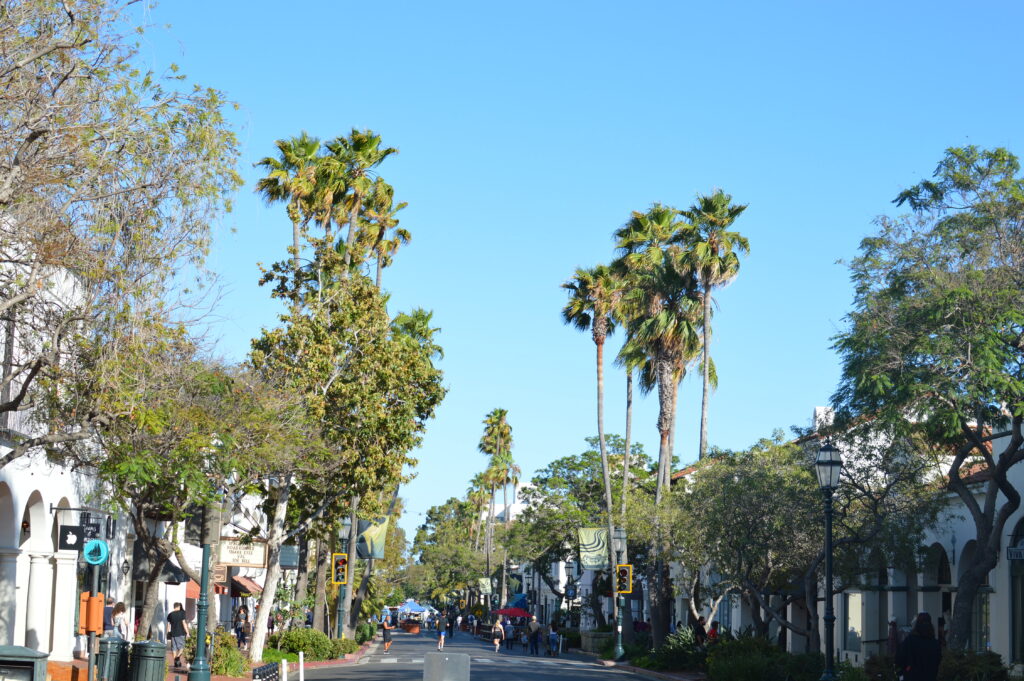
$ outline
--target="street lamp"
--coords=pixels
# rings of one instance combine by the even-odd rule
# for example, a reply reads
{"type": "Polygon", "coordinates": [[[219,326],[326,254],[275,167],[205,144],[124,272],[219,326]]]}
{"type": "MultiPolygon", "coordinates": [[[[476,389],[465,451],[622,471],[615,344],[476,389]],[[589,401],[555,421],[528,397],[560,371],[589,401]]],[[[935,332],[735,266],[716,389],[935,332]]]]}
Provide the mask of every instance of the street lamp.
{"type": "Polygon", "coordinates": [[[209,604],[208,598],[210,550],[211,539],[209,511],[209,504],[203,506],[202,531],[202,548],[200,589],[197,601],[197,616],[195,656],[188,675],[188,681],[211,681],[211,669],[207,655],[207,621],[209,604]]]}
{"type": "Polygon", "coordinates": [[[825,584],[825,613],[824,617],[826,634],[826,665],[820,681],[836,681],[834,669],[834,632],[835,618],[833,606],[833,549],[832,545],[833,493],[838,487],[842,468],[842,459],[840,450],[827,442],[819,448],[815,463],[816,472],[819,484],[824,496],[826,529],[825,542],[826,573],[825,584]]]}
{"type": "Polygon", "coordinates": [[[617,526],[614,529],[614,543],[616,558],[616,566],[613,571],[613,577],[612,582],[615,592],[614,596],[617,602],[617,616],[614,655],[615,660],[621,660],[626,656],[622,642],[623,613],[625,605],[625,600],[620,590],[618,583],[618,566],[621,562],[621,556],[626,540],[626,534],[624,528],[617,526]]]}
{"type": "MultiPolygon", "coordinates": [[[[354,562],[351,555],[348,555],[348,564],[345,570],[345,583],[339,586],[336,602],[336,637],[341,640],[344,636],[345,600],[346,600],[353,566],[354,562]]],[[[341,520],[340,538],[341,552],[349,554],[349,537],[351,526],[351,520],[350,516],[343,516],[341,520]]]]}

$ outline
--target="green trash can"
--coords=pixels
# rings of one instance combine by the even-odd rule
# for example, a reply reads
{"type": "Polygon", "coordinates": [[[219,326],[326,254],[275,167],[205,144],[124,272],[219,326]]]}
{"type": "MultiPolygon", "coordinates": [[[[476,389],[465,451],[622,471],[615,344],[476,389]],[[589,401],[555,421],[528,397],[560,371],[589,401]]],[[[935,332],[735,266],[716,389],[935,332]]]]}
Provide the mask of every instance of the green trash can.
{"type": "Polygon", "coordinates": [[[163,681],[166,673],[166,645],[156,641],[141,641],[133,644],[131,658],[130,681],[163,681]]]}
{"type": "Polygon", "coordinates": [[[106,637],[99,640],[99,653],[97,657],[97,673],[99,681],[128,681],[128,644],[125,640],[115,637],[106,637]]]}

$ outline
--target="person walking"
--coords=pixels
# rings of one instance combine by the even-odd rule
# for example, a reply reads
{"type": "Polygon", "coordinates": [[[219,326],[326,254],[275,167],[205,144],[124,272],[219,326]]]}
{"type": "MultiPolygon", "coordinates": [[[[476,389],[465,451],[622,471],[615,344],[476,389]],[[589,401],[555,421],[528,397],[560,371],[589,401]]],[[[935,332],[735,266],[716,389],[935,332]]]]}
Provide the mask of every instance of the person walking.
{"type": "Polygon", "coordinates": [[[694,634],[695,641],[698,646],[703,646],[706,641],[707,637],[705,626],[706,620],[704,616],[699,616],[697,620],[693,623],[692,627],[694,634]]]}
{"type": "Polygon", "coordinates": [[[707,633],[707,641],[708,645],[716,644],[719,639],[719,622],[716,620],[711,622],[711,626],[707,633]]]}
{"type": "Polygon", "coordinates": [[[920,612],[917,617],[912,630],[901,643],[896,656],[897,673],[902,675],[903,681],[936,681],[941,655],[941,650],[930,615],[926,612],[920,612]]]}
{"type": "MultiPolygon", "coordinates": [[[[461,630],[461,626],[463,619],[463,617],[460,613],[456,618],[454,631],[455,631],[456,632],[461,630]]],[[[454,632],[453,633],[453,639],[454,637],[454,632]]]]}
{"type": "Polygon", "coordinates": [[[387,616],[383,618],[382,625],[382,635],[384,647],[384,653],[385,655],[389,654],[390,648],[392,644],[392,640],[391,631],[393,628],[390,617],[387,616]]]}
{"type": "Polygon", "coordinates": [[[126,641],[130,641],[129,622],[126,610],[126,605],[122,602],[118,602],[112,608],[112,633],[111,635],[126,641]]]}
{"type": "Polygon", "coordinates": [[[506,618],[503,626],[505,646],[511,653],[514,639],[515,629],[510,619],[506,618]]]}
{"type": "Polygon", "coordinates": [[[557,625],[553,622],[549,626],[548,642],[550,655],[553,657],[558,657],[559,649],[559,635],[557,625]]]}
{"type": "Polygon", "coordinates": [[[186,615],[180,602],[176,602],[173,607],[173,611],[167,616],[167,622],[169,626],[168,632],[168,636],[174,656],[174,667],[181,668],[181,655],[185,645],[186,638],[188,634],[188,624],[186,620],[186,615]]]}
{"type": "Polygon", "coordinates": [[[499,653],[501,644],[505,637],[504,630],[499,620],[496,620],[492,626],[492,637],[495,648],[495,653],[499,653]]]}
{"type": "Polygon", "coordinates": [[[114,602],[113,598],[108,596],[105,601],[105,604],[103,618],[103,637],[110,637],[114,635],[113,616],[114,602]]]}
{"type": "Polygon", "coordinates": [[[437,625],[437,634],[438,640],[437,649],[440,651],[444,650],[445,640],[448,630],[448,625],[447,616],[442,613],[439,617],[437,625]]]}
{"type": "Polygon", "coordinates": [[[527,626],[528,634],[529,654],[536,656],[539,656],[539,644],[541,624],[537,621],[537,617],[534,615],[527,626]]]}
{"type": "Polygon", "coordinates": [[[233,622],[233,626],[239,650],[244,650],[248,639],[248,635],[251,625],[249,621],[248,610],[245,605],[241,605],[237,610],[233,622]]]}

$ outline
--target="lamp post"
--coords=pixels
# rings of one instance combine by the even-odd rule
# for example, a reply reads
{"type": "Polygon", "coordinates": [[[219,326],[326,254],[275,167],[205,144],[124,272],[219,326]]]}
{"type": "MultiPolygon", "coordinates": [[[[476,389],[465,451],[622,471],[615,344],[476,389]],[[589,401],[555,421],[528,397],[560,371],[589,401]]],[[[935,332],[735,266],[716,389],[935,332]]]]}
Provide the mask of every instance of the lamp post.
{"type": "Polygon", "coordinates": [[[612,582],[615,592],[614,596],[617,603],[617,615],[614,654],[614,660],[621,660],[626,656],[622,642],[623,613],[625,604],[625,600],[623,596],[619,591],[617,566],[621,561],[622,551],[626,541],[626,534],[624,528],[617,526],[614,529],[614,543],[616,558],[616,566],[613,571],[613,578],[612,582]]]}
{"type": "MultiPolygon", "coordinates": [[[[349,588],[351,568],[353,564],[351,555],[349,555],[347,564],[345,570],[345,583],[340,585],[336,601],[336,637],[341,640],[344,636],[345,600],[346,600],[349,588]]],[[[342,553],[348,553],[349,534],[351,527],[351,518],[348,516],[344,516],[341,521],[340,542],[342,553]]]]}
{"type": "Polygon", "coordinates": [[[821,677],[821,681],[836,681],[834,669],[834,632],[835,618],[833,606],[833,556],[832,535],[833,505],[832,496],[839,483],[842,466],[841,452],[831,444],[827,443],[819,448],[815,464],[818,481],[824,496],[824,504],[826,528],[825,541],[826,574],[825,583],[825,613],[824,617],[825,627],[826,661],[825,670],[821,677]]]}
{"type": "Polygon", "coordinates": [[[200,590],[197,602],[196,651],[188,676],[188,681],[211,681],[211,670],[206,652],[207,622],[209,604],[208,599],[210,548],[210,539],[208,509],[205,505],[203,511],[203,528],[200,590]]]}

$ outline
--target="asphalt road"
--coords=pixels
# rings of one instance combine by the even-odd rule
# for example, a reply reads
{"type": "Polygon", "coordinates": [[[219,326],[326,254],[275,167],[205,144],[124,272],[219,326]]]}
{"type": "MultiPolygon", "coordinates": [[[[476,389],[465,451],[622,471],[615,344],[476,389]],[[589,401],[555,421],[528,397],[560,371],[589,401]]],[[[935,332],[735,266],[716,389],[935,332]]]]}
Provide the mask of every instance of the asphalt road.
{"type": "MultiPolygon", "coordinates": [[[[496,655],[492,646],[461,631],[454,639],[446,642],[444,653],[464,653],[470,656],[470,677],[472,681],[556,681],[564,679],[575,681],[624,681],[645,678],[625,671],[598,666],[593,659],[574,656],[554,658],[529,656],[518,646],[511,652],[502,651],[496,655]]],[[[356,679],[363,681],[422,681],[425,655],[437,651],[433,632],[414,635],[398,630],[393,634],[394,642],[388,655],[384,654],[380,640],[358,663],[341,667],[308,670],[304,676],[310,681],[320,681],[356,679]]],[[[297,681],[297,677],[290,673],[288,681],[297,681]]]]}

